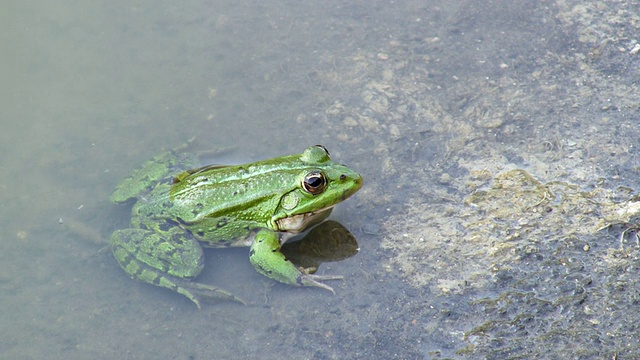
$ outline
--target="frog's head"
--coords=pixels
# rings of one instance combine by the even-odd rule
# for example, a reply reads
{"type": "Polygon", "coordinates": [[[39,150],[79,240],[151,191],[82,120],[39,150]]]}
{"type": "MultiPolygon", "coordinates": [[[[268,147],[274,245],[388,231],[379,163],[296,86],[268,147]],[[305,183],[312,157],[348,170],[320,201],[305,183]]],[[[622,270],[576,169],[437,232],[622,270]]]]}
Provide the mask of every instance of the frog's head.
{"type": "Polygon", "coordinates": [[[299,158],[300,163],[294,189],[283,195],[273,219],[278,230],[295,233],[303,231],[328,217],[333,207],[348,198],[359,190],[364,182],[361,175],[345,166],[332,161],[326,148],[321,145],[308,147],[299,158]]]}

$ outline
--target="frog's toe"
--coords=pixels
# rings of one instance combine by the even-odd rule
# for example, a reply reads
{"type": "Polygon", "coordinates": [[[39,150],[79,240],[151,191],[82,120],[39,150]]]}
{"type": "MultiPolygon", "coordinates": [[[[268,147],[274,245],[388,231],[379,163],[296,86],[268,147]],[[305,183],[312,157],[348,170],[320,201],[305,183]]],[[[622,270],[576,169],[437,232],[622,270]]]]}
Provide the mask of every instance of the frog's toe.
{"type": "Polygon", "coordinates": [[[301,273],[298,279],[298,284],[304,286],[313,286],[325,289],[332,292],[335,296],[335,292],[332,287],[325,284],[320,281],[335,280],[343,280],[345,277],[338,275],[317,275],[301,273]]]}
{"type": "Polygon", "coordinates": [[[200,283],[190,282],[186,284],[182,284],[182,286],[175,291],[185,296],[195,303],[198,308],[201,309],[200,300],[219,301],[234,301],[246,305],[245,301],[237,297],[229,292],[219,288],[200,283]]]}

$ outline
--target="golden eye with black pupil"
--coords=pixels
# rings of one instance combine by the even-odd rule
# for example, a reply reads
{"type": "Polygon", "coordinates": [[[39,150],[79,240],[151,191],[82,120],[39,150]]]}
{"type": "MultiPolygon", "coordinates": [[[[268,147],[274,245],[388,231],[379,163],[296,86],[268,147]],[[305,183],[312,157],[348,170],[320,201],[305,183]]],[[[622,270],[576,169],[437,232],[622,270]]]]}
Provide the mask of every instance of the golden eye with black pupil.
{"type": "Polygon", "coordinates": [[[325,190],[327,183],[326,179],[323,173],[315,171],[306,175],[302,183],[304,190],[313,195],[317,195],[325,190]]]}

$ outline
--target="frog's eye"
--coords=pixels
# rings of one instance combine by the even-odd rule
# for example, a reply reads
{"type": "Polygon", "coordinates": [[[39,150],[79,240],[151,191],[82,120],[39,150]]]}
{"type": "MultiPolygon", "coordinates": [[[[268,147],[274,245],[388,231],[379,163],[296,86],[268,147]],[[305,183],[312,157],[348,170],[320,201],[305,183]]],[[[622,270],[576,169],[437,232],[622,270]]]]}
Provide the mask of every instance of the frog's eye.
{"type": "Polygon", "coordinates": [[[326,179],[323,173],[318,171],[314,171],[306,175],[302,183],[304,190],[313,195],[317,195],[325,190],[327,183],[326,179]]]}
{"type": "Polygon", "coordinates": [[[320,148],[325,152],[327,156],[330,156],[330,154],[328,150],[324,145],[318,145],[320,144],[314,146],[320,148]]]}

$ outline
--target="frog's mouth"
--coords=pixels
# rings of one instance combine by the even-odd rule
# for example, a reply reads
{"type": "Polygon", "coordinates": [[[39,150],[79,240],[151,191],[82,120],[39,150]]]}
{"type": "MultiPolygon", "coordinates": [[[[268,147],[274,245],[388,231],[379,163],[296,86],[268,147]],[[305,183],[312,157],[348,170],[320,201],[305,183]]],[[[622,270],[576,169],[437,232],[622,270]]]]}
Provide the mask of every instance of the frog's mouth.
{"type": "Polygon", "coordinates": [[[294,233],[298,233],[318,224],[327,218],[330,214],[334,206],[331,206],[326,208],[311,212],[293,215],[285,218],[280,219],[275,222],[279,231],[294,233]]]}

